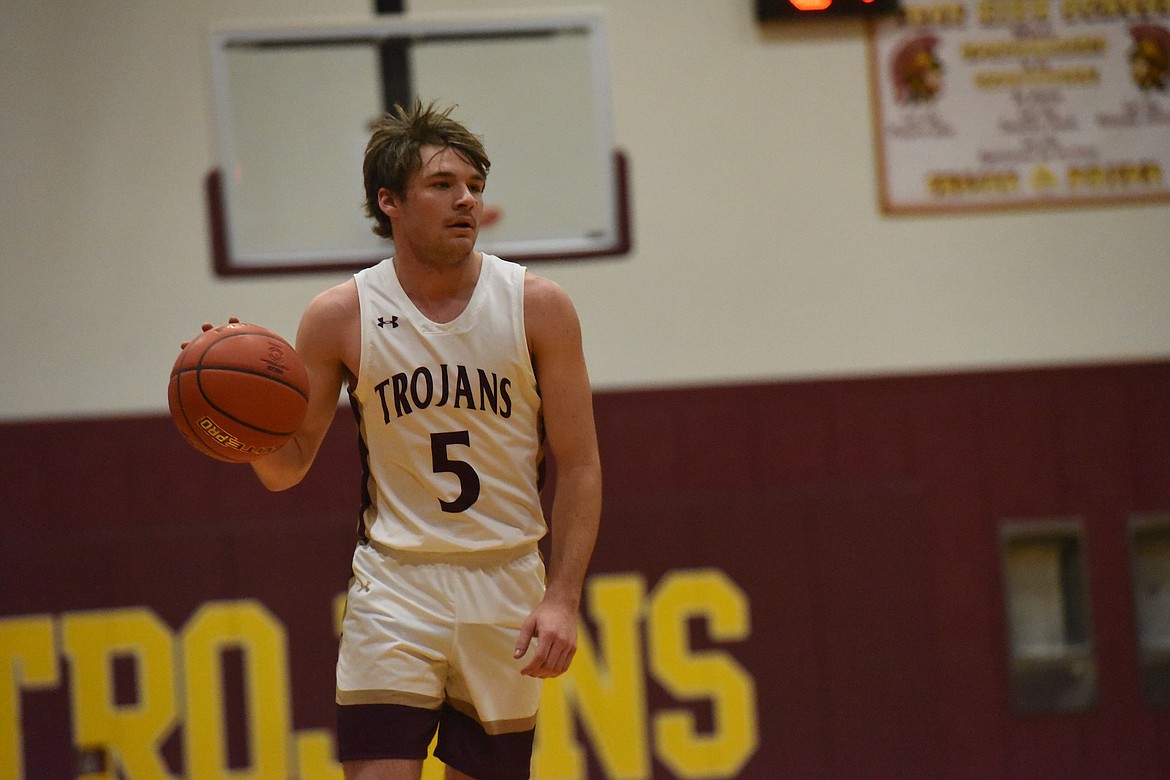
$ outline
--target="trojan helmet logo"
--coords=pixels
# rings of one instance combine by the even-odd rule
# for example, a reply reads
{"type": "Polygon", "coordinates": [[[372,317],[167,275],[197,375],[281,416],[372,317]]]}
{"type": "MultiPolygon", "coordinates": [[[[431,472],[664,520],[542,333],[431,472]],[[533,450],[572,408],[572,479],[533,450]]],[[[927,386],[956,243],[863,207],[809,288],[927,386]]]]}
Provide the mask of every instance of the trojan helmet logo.
{"type": "Polygon", "coordinates": [[[1170,31],[1160,25],[1152,24],[1143,24],[1130,27],[1130,33],[1134,42],[1128,53],[1131,77],[1138,88],[1143,91],[1159,90],[1164,92],[1167,88],[1167,74],[1170,69],[1170,31]]]}
{"type": "Polygon", "coordinates": [[[933,101],[942,89],[943,81],[943,66],[935,51],[938,41],[937,36],[925,35],[910,40],[901,45],[891,59],[891,76],[894,87],[896,100],[900,103],[917,103],[933,101]]]}

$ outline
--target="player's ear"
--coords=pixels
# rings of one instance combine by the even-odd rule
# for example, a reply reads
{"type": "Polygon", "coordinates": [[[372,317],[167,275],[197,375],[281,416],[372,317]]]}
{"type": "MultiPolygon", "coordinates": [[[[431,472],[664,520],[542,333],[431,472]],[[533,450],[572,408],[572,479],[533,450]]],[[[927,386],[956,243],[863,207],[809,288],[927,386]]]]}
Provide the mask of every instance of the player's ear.
{"type": "Polygon", "coordinates": [[[386,188],[380,188],[378,192],[378,202],[380,210],[388,216],[396,216],[398,210],[400,199],[399,197],[386,188]]]}

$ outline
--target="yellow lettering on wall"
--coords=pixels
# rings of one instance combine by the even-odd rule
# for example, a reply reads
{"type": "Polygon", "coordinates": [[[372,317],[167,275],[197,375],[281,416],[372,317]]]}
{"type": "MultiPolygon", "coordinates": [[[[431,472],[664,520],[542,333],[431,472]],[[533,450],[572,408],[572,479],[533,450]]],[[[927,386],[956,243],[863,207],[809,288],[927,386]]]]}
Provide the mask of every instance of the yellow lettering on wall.
{"type": "Polygon", "coordinates": [[[205,602],[185,626],[182,635],[183,676],[187,693],[184,742],[187,776],[192,780],[207,778],[288,778],[288,753],[291,715],[287,666],[286,637],[283,625],[261,604],[255,601],[205,602]],[[222,663],[223,651],[238,648],[244,656],[250,768],[235,771],[227,766],[222,663]]]}
{"type": "Polygon", "coordinates": [[[707,569],[672,571],[659,582],[651,596],[647,623],[651,665],[656,678],[672,696],[681,701],[710,700],[714,715],[713,730],[710,734],[698,733],[693,714],[685,710],[661,712],[654,721],[657,756],[680,778],[726,778],[736,776],[758,747],[758,732],[755,685],[751,676],[729,653],[713,650],[694,652],[689,645],[688,622],[693,618],[704,618],[712,641],[743,641],[750,636],[750,604],[744,592],[720,570],[707,569]]]}
{"type": "Polygon", "coordinates": [[[341,765],[335,759],[334,735],[332,731],[316,730],[307,730],[296,733],[297,779],[302,780],[343,780],[343,771],[341,765]]]}
{"type": "Polygon", "coordinates": [[[147,607],[122,609],[67,613],[61,617],[62,647],[72,669],[72,704],[74,741],[78,748],[104,752],[111,774],[114,766],[120,766],[125,776],[136,778],[167,778],[171,776],[159,753],[159,747],[174,726],[176,714],[172,631],[147,607]],[[128,657],[134,664],[136,687],[135,702],[117,705],[114,687],[114,661],[120,657],[128,657]]]}
{"type": "Polygon", "coordinates": [[[0,619],[0,723],[12,723],[12,728],[0,729],[0,778],[24,778],[21,690],[54,687],[60,684],[52,617],[45,615],[0,619]]]}
{"type": "MultiPolygon", "coordinates": [[[[59,685],[58,652],[70,664],[74,740],[103,778],[170,779],[170,769],[160,754],[162,746],[179,728],[183,741],[183,776],[190,780],[295,777],[301,780],[341,780],[330,730],[292,731],[286,633],[283,624],[258,601],[204,602],[177,635],[147,607],[0,619],[0,663],[7,662],[8,675],[0,681],[0,716],[15,725],[0,734],[0,777],[24,778],[21,690],[59,685]],[[229,698],[237,695],[244,703],[248,752],[242,766],[228,766],[229,698]],[[225,689],[224,654],[238,650],[244,663],[243,692],[225,689]],[[115,670],[121,661],[136,674],[132,694],[115,682],[115,670]]],[[[586,603],[593,633],[580,626],[578,653],[567,675],[545,682],[533,760],[533,775],[544,780],[581,780],[588,775],[587,748],[609,780],[647,780],[652,774],[651,757],[656,756],[680,778],[734,777],[752,756],[759,744],[755,686],[750,674],[726,650],[691,647],[691,625],[702,620],[711,644],[742,641],[750,636],[750,605],[744,593],[721,571],[703,569],[668,572],[648,596],[644,574],[595,574],[588,579],[586,603]],[[675,702],[710,705],[711,724],[696,722],[693,711],[683,706],[648,712],[647,680],[655,679],[675,702]]],[[[439,780],[443,766],[431,756],[424,764],[422,780],[439,780]]],[[[331,618],[340,618],[345,600],[338,598],[331,618]]]]}
{"type": "Polygon", "coordinates": [[[420,780],[444,780],[445,776],[445,766],[439,759],[435,758],[433,754],[437,741],[437,735],[433,738],[428,750],[428,754],[423,763],[420,780]]]}
{"type": "Polygon", "coordinates": [[[576,780],[584,777],[583,749],[573,735],[573,721],[569,711],[572,701],[599,761],[611,780],[639,780],[650,777],[649,752],[647,744],[645,680],[639,628],[645,585],[642,575],[594,575],[588,582],[589,613],[596,625],[603,658],[599,658],[587,631],[579,630],[578,651],[567,674],[545,683],[537,729],[537,744],[534,749],[533,774],[543,780],[576,780]]]}
{"type": "Polygon", "coordinates": [[[583,653],[580,647],[569,671],[563,676],[546,680],[543,685],[537,720],[532,762],[532,775],[543,780],[582,780],[585,776],[584,748],[574,737],[574,723],[567,685],[569,675],[573,674],[573,667],[581,661],[583,653]]]}

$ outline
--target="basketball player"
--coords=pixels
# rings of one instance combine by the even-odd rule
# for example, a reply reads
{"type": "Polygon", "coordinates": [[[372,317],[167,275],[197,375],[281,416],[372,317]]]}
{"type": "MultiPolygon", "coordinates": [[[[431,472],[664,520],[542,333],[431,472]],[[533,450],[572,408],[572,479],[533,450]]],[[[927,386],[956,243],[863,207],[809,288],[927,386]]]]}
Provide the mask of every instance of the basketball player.
{"type": "Polygon", "coordinates": [[[367,481],[337,667],[338,754],[349,779],[420,778],[422,760],[437,728],[436,754],[447,766],[447,778],[527,779],[541,679],[565,673],[575,652],[579,599],[599,524],[601,477],[591,398],[577,314],[567,294],[555,283],[475,249],[490,162],[479,140],[444,111],[414,103],[375,124],[363,162],[367,213],[375,220],[374,233],[394,240],[395,255],[313,298],[303,314],[295,345],[310,375],[310,406],[304,425],[284,448],[252,464],[261,482],[271,490],[289,489],[305,476],[334,417],[340,389],[347,388],[358,423],[367,481]],[[539,497],[545,443],[558,464],[547,582],[537,543],[547,531],[539,497]]]}

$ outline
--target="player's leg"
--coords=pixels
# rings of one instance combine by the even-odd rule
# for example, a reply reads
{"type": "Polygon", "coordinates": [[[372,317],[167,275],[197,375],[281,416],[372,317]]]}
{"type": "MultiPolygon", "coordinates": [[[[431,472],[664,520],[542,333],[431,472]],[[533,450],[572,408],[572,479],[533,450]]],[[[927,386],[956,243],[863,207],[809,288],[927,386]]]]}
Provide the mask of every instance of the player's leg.
{"type": "Polygon", "coordinates": [[[529,774],[541,680],[520,675],[526,659],[515,660],[513,653],[521,624],[539,603],[544,591],[544,566],[535,550],[531,555],[493,565],[470,567],[460,579],[459,613],[447,690],[448,699],[440,711],[438,739],[435,755],[449,767],[464,774],[448,774],[449,779],[468,777],[478,780],[524,780],[529,774]]]}
{"type": "Polygon", "coordinates": [[[368,780],[385,778],[417,780],[437,728],[447,674],[446,648],[450,645],[453,627],[451,608],[426,567],[408,565],[367,544],[356,549],[353,562],[354,578],[348,593],[337,664],[336,717],[337,757],[346,770],[346,776],[368,780]]]}
{"type": "Polygon", "coordinates": [[[422,769],[422,761],[394,759],[376,759],[343,762],[343,767],[345,780],[420,780],[422,769]]]}
{"type": "Polygon", "coordinates": [[[445,780],[476,780],[476,779],[452,767],[448,766],[445,769],[445,780]]]}

